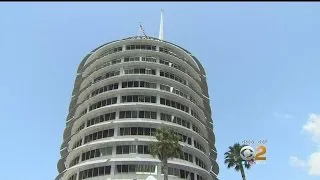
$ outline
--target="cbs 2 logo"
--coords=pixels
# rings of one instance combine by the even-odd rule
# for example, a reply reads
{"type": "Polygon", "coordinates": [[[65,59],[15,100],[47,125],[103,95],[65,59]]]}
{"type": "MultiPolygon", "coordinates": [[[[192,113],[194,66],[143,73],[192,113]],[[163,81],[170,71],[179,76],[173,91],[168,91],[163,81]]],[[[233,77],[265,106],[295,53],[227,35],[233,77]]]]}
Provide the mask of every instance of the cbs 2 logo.
{"type": "Polygon", "coordinates": [[[266,156],[265,155],[267,151],[267,150],[266,146],[262,145],[260,145],[256,147],[255,152],[255,160],[266,160],[266,156]]]}

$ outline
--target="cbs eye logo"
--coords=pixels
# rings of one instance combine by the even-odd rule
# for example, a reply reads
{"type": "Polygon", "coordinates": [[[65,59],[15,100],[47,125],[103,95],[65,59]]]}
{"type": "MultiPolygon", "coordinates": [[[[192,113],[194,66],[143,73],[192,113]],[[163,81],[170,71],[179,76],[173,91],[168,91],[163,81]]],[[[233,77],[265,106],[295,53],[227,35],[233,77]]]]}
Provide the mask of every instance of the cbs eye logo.
{"type": "Polygon", "coordinates": [[[267,150],[265,146],[261,145],[257,146],[256,149],[257,152],[255,152],[255,151],[251,146],[245,145],[247,146],[242,147],[240,151],[240,156],[242,159],[247,161],[254,160],[258,161],[259,160],[266,160],[266,157],[263,155],[265,155],[267,150]]]}

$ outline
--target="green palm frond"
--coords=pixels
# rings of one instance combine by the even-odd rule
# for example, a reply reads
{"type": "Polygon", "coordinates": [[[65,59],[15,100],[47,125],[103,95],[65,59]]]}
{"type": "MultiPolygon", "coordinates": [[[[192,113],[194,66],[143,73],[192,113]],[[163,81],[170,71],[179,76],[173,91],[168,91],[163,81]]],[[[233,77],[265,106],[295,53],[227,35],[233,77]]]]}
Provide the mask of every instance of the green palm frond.
{"type": "MultiPolygon", "coordinates": [[[[235,170],[238,171],[240,170],[241,166],[243,166],[243,161],[241,157],[240,156],[240,152],[241,148],[245,146],[246,145],[241,145],[238,143],[237,143],[232,146],[230,146],[228,147],[228,151],[224,153],[225,157],[225,161],[224,162],[227,166],[229,168],[234,167],[235,170]]],[[[252,166],[251,165],[249,162],[245,161],[244,166],[244,167],[248,169],[252,166]]]]}
{"type": "Polygon", "coordinates": [[[161,160],[165,159],[164,158],[168,159],[176,157],[180,155],[182,151],[182,147],[179,143],[180,136],[176,135],[172,129],[162,128],[161,129],[157,129],[155,136],[158,141],[151,144],[150,145],[150,152],[154,157],[157,156],[161,160]]]}

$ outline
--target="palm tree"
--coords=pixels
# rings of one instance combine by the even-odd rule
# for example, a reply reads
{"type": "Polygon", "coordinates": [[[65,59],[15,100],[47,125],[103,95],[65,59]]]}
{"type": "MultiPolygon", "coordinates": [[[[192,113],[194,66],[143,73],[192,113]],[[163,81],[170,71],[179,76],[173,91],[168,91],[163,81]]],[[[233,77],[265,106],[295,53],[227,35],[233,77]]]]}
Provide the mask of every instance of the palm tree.
{"type": "Polygon", "coordinates": [[[182,148],[179,142],[180,137],[174,133],[173,129],[162,128],[161,129],[157,129],[155,136],[158,141],[150,144],[150,152],[153,157],[157,156],[162,163],[163,167],[164,176],[164,180],[168,180],[168,166],[167,164],[169,159],[176,157],[179,157],[182,151],[182,148]]]}
{"type": "Polygon", "coordinates": [[[232,146],[229,146],[229,150],[224,154],[225,156],[225,165],[226,163],[228,168],[234,167],[235,170],[241,172],[242,178],[244,180],[246,180],[244,169],[245,166],[245,168],[249,169],[251,166],[251,164],[247,161],[242,160],[242,159],[240,156],[240,152],[241,148],[245,146],[246,145],[241,145],[238,143],[237,143],[232,146]],[[244,167],[243,166],[244,164],[244,167]]]}

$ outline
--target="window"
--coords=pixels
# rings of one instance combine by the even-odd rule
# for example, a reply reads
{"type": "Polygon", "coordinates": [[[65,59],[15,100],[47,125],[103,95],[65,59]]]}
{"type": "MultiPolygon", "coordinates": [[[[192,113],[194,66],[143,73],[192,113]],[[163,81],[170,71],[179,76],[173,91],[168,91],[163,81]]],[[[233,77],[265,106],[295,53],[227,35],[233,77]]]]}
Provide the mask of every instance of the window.
{"type": "Polygon", "coordinates": [[[69,180],[76,180],[77,174],[73,174],[72,176],[67,179],[69,180]]]}
{"type": "Polygon", "coordinates": [[[200,120],[200,118],[198,114],[193,110],[191,110],[191,115],[197,119],[200,120]]]}
{"type": "Polygon", "coordinates": [[[107,147],[105,148],[101,148],[92,150],[82,153],[81,157],[81,161],[84,161],[90,159],[99,157],[107,155],[111,155],[112,153],[112,147],[107,147]]]}
{"type": "Polygon", "coordinates": [[[193,162],[193,156],[191,154],[184,152],[182,153],[181,153],[179,157],[175,157],[178,158],[191,162],[193,162]]]}
{"type": "Polygon", "coordinates": [[[79,163],[80,157],[81,156],[78,156],[76,157],[71,161],[69,166],[71,167],[79,163]]]}
{"type": "Polygon", "coordinates": [[[195,140],[194,141],[194,147],[195,147],[200,150],[204,152],[205,153],[206,153],[204,148],[200,143],[195,140]]]}
{"type": "Polygon", "coordinates": [[[206,180],[206,179],[199,175],[197,175],[197,180],[206,180]]]}
{"type": "Polygon", "coordinates": [[[78,132],[83,129],[84,129],[85,125],[85,122],[83,122],[79,127],[76,132],[78,132]]]}
{"type": "Polygon", "coordinates": [[[206,169],[206,165],[202,160],[197,157],[195,159],[197,165],[204,169],[206,169]]]}
{"type": "Polygon", "coordinates": [[[176,75],[172,73],[166,72],[161,70],[160,72],[160,76],[161,76],[172,79],[181,83],[185,85],[187,85],[187,84],[186,80],[183,79],[176,75]]]}
{"type": "Polygon", "coordinates": [[[166,85],[160,84],[160,89],[163,90],[170,92],[171,92],[171,89],[170,91],[171,87],[166,85]]]}
{"type": "Polygon", "coordinates": [[[114,104],[117,102],[117,97],[111,97],[113,98],[109,98],[105,100],[103,100],[89,106],[89,111],[91,111],[95,109],[109,105],[114,104]]]}
{"type": "Polygon", "coordinates": [[[138,87],[153,88],[155,89],[156,87],[156,83],[154,83],[143,81],[128,81],[126,82],[122,82],[122,88],[129,88],[138,87]]]}
{"type": "MultiPolygon", "coordinates": [[[[168,175],[176,176],[180,178],[186,179],[190,178],[190,180],[194,180],[194,173],[192,172],[190,172],[186,170],[176,168],[168,167],[168,175]]],[[[163,171],[161,172],[163,175],[163,171]]],[[[161,169],[163,170],[163,168],[161,169]]]]}
{"type": "Polygon", "coordinates": [[[102,87],[98,89],[92,91],[91,93],[91,97],[96,96],[98,94],[109,91],[113,90],[118,89],[118,83],[113,83],[115,84],[110,84],[102,87]]]}
{"type": "Polygon", "coordinates": [[[198,127],[194,124],[192,124],[192,128],[194,132],[195,130],[195,132],[200,133],[200,131],[198,127]]]}
{"type": "Polygon", "coordinates": [[[136,61],[140,61],[140,57],[125,57],[124,60],[124,62],[131,62],[136,61]]]}
{"type": "Polygon", "coordinates": [[[109,49],[105,51],[104,51],[100,54],[98,58],[100,58],[110,54],[122,51],[122,47],[114,47],[116,48],[109,49]]]}
{"type": "Polygon", "coordinates": [[[104,138],[111,137],[114,135],[114,129],[107,129],[107,130],[97,132],[94,133],[89,135],[85,136],[84,144],[88,143],[95,140],[104,138]],[[102,133],[102,136],[99,138],[98,134],[100,134],[100,132],[102,133]]]}
{"type": "Polygon", "coordinates": [[[160,98],[160,104],[173,107],[174,108],[179,109],[188,113],[189,113],[189,107],[186,106],[177,102],[169,100],[170,99],[160,98]]]}
{"type": "Polygon", "coordinates": [[[87,108],[80,113],[80,117],[87,113],[87,108]]]}
{"type": "Polygon", "coordinates": [[[156,119],[156,112],[146,111],[120,111],[119,119],[128,118],[143,118],[156,119]]]}
{"type": "Polygon", "coordinates": [[[156,131],[156,129],[154,128],[150,128],[134,127],[128,127],[124,128],[120,128],[120,136],[129,135],[138,135],[149,136],[153,136],[156,131]]]}
{"type": "Polygon", "coordinates": [[[133,68],[129,69],[125,69],[125,74],[147,74],[156,75],[156,71],[155,69],[143,68],[133,68]]]}
{"type": "Polygon", "coordinates": [[[134,49],[149,50],[156,51],[156,46],[148,45],[126,45],[126,50],[136,50],[134,49]]]}
{"type": "Polygon", "coordinates": [[[110,78],[111,77],[120,75],[120,70],[116,70],[116,71],[109,72],[104,75],[96,77],[95,79],[94,77],[93,83],[99,82],[100,81],[104,79],[110,78]]]}
{"type": "Polygon", "coordinates": [[[179,70],[183,72],[186,72],[186,69],[179,65],[175,64],[168,60],[162,59],[159,60],[160,64],[163,64],[174,68],[179,70]]]}
{"type": "Polygon", "coordinates": [[[73,147],[73,149],[74,149],[82,145],[82,139],[81,139],[77,141],[76,141],[73,147]]]}
{"type": "Polygon", "coordinates": [[[156,59],[158,58],[154,57],[142,57],[142,61],[151,62],[156,62],[156,59]]]}
{"type": "Polygon", "coordinates": [[[136,153],[136,147],[138,146],[134,145],[123,145],[121,146],[117,146],[116,149],[116,154],[127,154],[136,153]]]}
{"type": "Polygon", "coordinates": [[[122,96],[121,98],[121,101],[122,103],[127,102],[143,102],[152,103],[156,103],[156,96],[152,96],[138,95],[130,95],[126,96],[122,96]]]}
{"type": "Polygon", "coordinates": [[[80,170],[79,176],[79,180],[81,180],[91,177],[102,176],[106,175],[110,175],[111,166],[104,166],[100,167],[97,167],[81,171],[80,170]]]}

